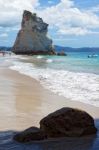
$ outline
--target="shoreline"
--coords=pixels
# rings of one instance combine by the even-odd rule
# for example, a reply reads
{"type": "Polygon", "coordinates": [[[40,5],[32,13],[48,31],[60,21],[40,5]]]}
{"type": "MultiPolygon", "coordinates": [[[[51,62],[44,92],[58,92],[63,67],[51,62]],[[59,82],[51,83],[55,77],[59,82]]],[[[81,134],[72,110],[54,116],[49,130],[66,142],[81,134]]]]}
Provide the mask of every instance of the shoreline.
{"type": "Polygon", "coordinates": [[[98,150],[99,148],[99,108],[97,107],[86,104],[79,102],[67,100],[67,99],[61,96],[59,96],[44,88],[39,82],[32,78],[28,76],[19,73],[19,72],[11,70],[6,67],[4,67],[0,69],[0,118],[1,122],[0,127],[0,150],[5,150],[9,149],[14,150],[25,150],[23,149],[30,150],[66,150],[66,148],[70,150],[98,150]],[[61,108],[62,107],[72,107],[84,110],[87,112],[94,118],[95,124],[98,130],[97,135],[90,135],[88,136],[75,138],[67,137],[37,141],[29,142],[31,143],[22,144],[17,142],[13,140],[13,136],[18,132],[16,131],[21,131],[32,126],[36,126],[39,127],[39,121],[44,117],[50,113],[55,111],[56,110],[61,108]]]}
{"type": "MultiPolygon", "coordinates": [[[[0,112],[0,117],[3,121],[3,122],[0,126],[0,130],[6,130],[11,129],[18,130],[22,130],[31,126],[38,126],[39,128],[39,121],[44,117],[50,113],[54,111],[63,107],[72,107],[84,110],[90,114],[94,119],[98,119],[99,117],[99,108],[88,104],[86,104],[79,102],[67,100],[67,99],[61,96],[57,95],[46,89],[37,81],[34,79],[30,77],[19,73],[19,72],[8,69],[3,68],[2,70],[1,68],[0,74],[1,78],[3,77],[7,82],[5,83],[5,87],[7,87],[2,90],[5,91],[6,91],[8,86],[9,90],[8,92],[7,90],[8,95],[3,96],[0,93],[0,97],[2,96],[3,101],[7,101],[6,105],[8,105],[5,107],[10,107],[10,109],[6,110],[4,109],[2,114],[2,109],[0,112]],[[4,115],[3,119],[1,115],[4,115]],[[9,101],[5,100],[8,99],[9,101]],[[10,95],[9,94],[10,91],[10,95]]],[[[3,93],[5,94],[7,92],[3,93]]]]}

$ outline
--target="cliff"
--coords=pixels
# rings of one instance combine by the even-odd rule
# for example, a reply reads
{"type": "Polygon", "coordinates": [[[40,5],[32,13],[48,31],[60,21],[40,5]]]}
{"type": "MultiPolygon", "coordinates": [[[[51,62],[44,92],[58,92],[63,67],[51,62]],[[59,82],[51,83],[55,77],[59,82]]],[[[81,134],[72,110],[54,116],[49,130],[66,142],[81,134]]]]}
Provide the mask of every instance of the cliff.
{"type": "Polygon", "coordinates": [[[13,49],[12,51],[17,54],[55,54],[54,49],[52,42],[52,40],[47,36],[48,30],[48,24],[43,21],[42,18],[38,17],[37,16],[34,12],[33,14],[30,12],[25,10],[23,14],[22,22],[21,25],[21,29],[18,33],[16,40],[14,44],[13,49]]]}

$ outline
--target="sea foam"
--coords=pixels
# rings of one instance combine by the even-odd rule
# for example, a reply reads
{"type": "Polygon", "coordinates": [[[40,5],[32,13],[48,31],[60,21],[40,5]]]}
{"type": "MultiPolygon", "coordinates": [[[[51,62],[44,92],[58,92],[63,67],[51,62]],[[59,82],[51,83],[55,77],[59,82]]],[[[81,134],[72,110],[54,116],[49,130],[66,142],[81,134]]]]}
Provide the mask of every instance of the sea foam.
{"type": "Polygon", "coordinates": [[[40,55],[39,56],[38,54],[37,59],[42,59],[44,57],[40,55]]]}
{"type": "Polygon", "coordinates": [[[56,70],[48,68],[38,68],[34,65],[30,63],[26,63],[15,61],[13,66],[9,67],[11,68],[9,69],[16,70],[22,74],[29,76],[39,81],[46,89],[50,90],[55,93],[62,96],[66,97],[68,99],[75,101],[79,101],[85,103],[86,103],[99,107],[99,75],[94,74],[90,73],[77,72],[73,72],[65,70],[56,70]]]}
{"type": "Polygon", "coordinates": [[[48,63],[52,63],[54,61],[51,59],[47,59],[46,62],[48,63]]]}

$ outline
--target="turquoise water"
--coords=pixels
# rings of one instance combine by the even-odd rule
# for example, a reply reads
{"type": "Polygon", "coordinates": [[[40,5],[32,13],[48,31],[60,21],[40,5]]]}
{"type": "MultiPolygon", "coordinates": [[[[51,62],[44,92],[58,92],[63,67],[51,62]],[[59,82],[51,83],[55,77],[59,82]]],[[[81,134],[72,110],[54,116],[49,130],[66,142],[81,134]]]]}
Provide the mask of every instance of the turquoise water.
{"type": "Polygon", "coordinates": [[[79,53],[75,52],[76,53],[66,53],[69,55],[65,56],[41,56],[23,57],[23,56],[18,58],[17,61],[14,61],[12,67],[11,65],[10,69],[16,70],[22,74],[24,74],[33,78],[39,81],[44,87],[45,88],[61,96],[63,96],[67,99],[74,101],[79,101],[85,103],[86,103],[99,107],[99,56],[94,58],[88,58],[88,55],[90,55],[90,53],[82,53],[84,52],[79,53]]]}
{"type": "MultiPolygon", "coordinates": [[[[4,57],[0,58],[0,67],[5,66],[5,64],[7,68],[7,64],[11,65],[9,69],[15,70],[22,74],[24,74],[33,78],[39,81],[44,87],[53,92],[59,95],[63,95],[66,99],[74,101],[78,101],[99,107],[99,57],[95,58],[87,58],[87,57],[89,53],[68,53],[68,57],[54,56],[35,56],[31,57],[25,56],[20,56],[4,57]]],[[[76,150],[82,149],[83,150],[98,150],[99,148],[99,133],[98,131],[97,136],[91,136],[79,138],[72,138],[74,139],[67,138],[59,142],[60,141],[53,142],[53,144],[49,142],[45,145],[46,141],[42,143],[37,142],[39,143],[21,144],[14,141],[13,140],[13,135],[17,132],[13,131],[8,131],[4,132],[0,132],[0,150],[45,150],[49,149],[52,150],[56,150],[60,149],[65,150],[67,146],[69,150],[75,149],[76,150]],[[72,146],[71,148],[71,144],[72,142],[72,146]]],[[[96,126],[98,130],[99,128],[99,120],[95,120],[96,126]]],[[[57,101],[57,99],[54,100],[57,101]]],[[[60,99],[61,101],[61,96],[60,99]]]]}
{"type": "MultiPolygon", "coordinates": [[[[48,68],[63,70],[67,70],[77,72],[81,72],[92,73],[99,74],[99,56],[95,58],[88,58],[88,55],[90,55],[90,53],[81,52],[79,53],[76,52],[72,53],[68,53],[67,52],[68,56],[43,56],[43,59],[47,59],[49,63],[47,65],[48,68]],[[52,59],[52,63],[51,61],[52,59]]],[[[42,64],[42,66],[40,66],[41,67],[46,67],[46,66],[42,64]]],[[[99,55],[99,51],[97,54],[99,55]]],[[[35,55],[34,57],[36,57],[35,55]]],[[[38,64],[38,68],[39,66],[38,64]]]]}

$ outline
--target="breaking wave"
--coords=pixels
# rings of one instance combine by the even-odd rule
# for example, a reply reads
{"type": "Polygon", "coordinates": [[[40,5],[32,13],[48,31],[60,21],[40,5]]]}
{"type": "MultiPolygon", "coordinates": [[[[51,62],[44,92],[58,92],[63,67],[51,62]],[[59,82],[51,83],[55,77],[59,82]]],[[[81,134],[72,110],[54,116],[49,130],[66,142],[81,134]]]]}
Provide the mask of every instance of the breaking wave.
{"type": "Polygon", "coordinates": [[[13,66],[10,67],[10,69],[15,70],[21,73],[22,74],[29,76],[37,80],[47,89],[48,89],[57,94],[65,97],[68,99],[75,101],[79,101],[85,103],[86,103],[99,107],[99,75],[94,74],[90,73],[77,72],[73,72],[65,70],[56,70],[48,68],[38,68],[34,65],[30,63],[26,63],[15,61],[13,65],[13,66]]]}

